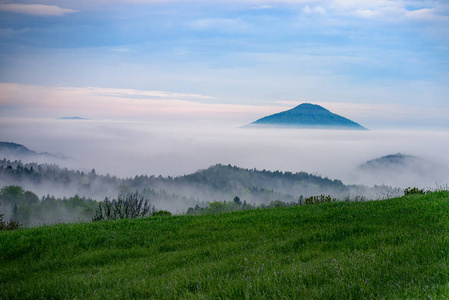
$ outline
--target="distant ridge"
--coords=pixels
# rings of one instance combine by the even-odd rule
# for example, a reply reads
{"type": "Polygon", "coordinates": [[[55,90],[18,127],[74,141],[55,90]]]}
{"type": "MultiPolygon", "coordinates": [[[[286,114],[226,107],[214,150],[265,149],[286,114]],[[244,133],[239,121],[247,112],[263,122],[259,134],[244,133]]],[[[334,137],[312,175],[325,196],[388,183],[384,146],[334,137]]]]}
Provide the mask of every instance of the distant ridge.
{"type": "Polygon", "coordinates": [[[409,166],[413,166],[426,162],[421,159],[417,157],[400,153],[392,154],[384,156],[374,159],[368,161],[358,166],[361,169],[366,170],[399,169],[403,169],[409,166]]]}
{"type": "Polygon", "coordinates": [[[77,117],[62,117],[58,119],[62,120],[88,120],[87,118],[77,117]]]}
{"type": "Polygon", "coordinates": [[[68,158],[62,155],[53,154],[46,152],[36,152],[20,144],[12,142],[6,142],[0,141],[0,156],[7,157],[12,157],[20,159],[28,157],[32,157],[34,158],[38,157],[42,157],[62,159],[68,158]]]}
{"type": "Polygon", "coordinates": [[[31,150],[23,145],[11,142],[2,142],[4,141],[0,142],[0,152],[7,151],[9,151],[19,155],[37,155],[42,154],[31,150]]]}
{"type": "Polygon", "coordinates": [[[354,171],[354,176],[360,178],[369,178],[372,183],[379,184],[389,183],[388,184],[403,188],[412,186],[420,187],[429,186],[441,181],[441,178],[447,178],[447,168],[443,162],[435,161],[431,158],[409,155],[401,153],[387,155],[366,161],[358,166],[354,171]]]}
{"type": "Polygon", "coordinates": [[[251,127],[255,125],[274,126],[282,126],[317,129],[340,129],[363,130],[368,130],[359,124],[341,116],[333,113],[319,105],[307,103],[303,103],[292,109],[282,112],[267,116],[257,120],[249,125],[251,127]]]}

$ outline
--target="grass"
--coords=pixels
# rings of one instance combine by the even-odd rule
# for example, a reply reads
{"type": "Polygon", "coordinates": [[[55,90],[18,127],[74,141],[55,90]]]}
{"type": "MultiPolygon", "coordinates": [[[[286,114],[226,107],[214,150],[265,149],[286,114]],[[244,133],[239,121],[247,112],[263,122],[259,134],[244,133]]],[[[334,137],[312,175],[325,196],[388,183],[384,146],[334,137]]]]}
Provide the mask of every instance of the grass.
{"type": "Polygon", "coordinates": [[[93,223],[68,224],[25,229],[11,232],[0,232],[0,299],[179,299],[364,299],[449,299],[449,192],[441,191],[423,195],[412,195],[381,201],[351,203],[339,202],[296,207],[245,211],[212,215],[157,217],[134,220],[105,221],[93,223]]]}

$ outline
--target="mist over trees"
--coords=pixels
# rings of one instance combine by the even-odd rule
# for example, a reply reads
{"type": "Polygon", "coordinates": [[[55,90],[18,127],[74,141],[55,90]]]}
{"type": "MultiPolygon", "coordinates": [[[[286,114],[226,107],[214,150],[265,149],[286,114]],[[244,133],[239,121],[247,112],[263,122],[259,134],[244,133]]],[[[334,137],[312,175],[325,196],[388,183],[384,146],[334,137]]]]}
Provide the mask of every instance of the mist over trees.
{"type": "Polygon", "coordinates": [[[37,195],[30,191],[26,191],[20,186],[11,185],[3,187],[0,191],[0,214],[2,214],[5,220],[16,222],[22,226],[31,226],[43,224],[50,224],[66,222],[66,223],[91,220],[90,219],[98,205],[94,200],[76,195],[68,198],[58,198],[48,195],[39,199],[37,195]]]}
{"type": "Polygon", "coordinates": [[[256,205],[267,204],[277,200],[284,202],[296,202],[301,197],[307,197],[323,194],[338,198],[360,195],[364,195],[369,198],[379,198],[383,195],[392,195],[401,194],[401,190],[385,186],[368,187],[359,185],[345,185],[339,180],[334,180],[302,172],[297,173],[239,168],[235,166],[218,164],[191,174],[175,177],[169,177],[141,175],[130,178],[119,178],[115,176],[97,174],[94,169],[88,172],[66,169],[54,164],[25,163],[3,159],[0,163],[0,187],[11,186],[19,186],[28,191],[32,191],[36,197],[28,195],[29,201],[35,201],[41,197],[54,197],[63,199],[76,195],[80,197],[100,201],[128,193],[138,191],[158,209],[162,209],[174,212],[183,212],[189,207],[206,207],[210,202],[223,201],[232,201],[236,196],[247,203],[256,205]]]}

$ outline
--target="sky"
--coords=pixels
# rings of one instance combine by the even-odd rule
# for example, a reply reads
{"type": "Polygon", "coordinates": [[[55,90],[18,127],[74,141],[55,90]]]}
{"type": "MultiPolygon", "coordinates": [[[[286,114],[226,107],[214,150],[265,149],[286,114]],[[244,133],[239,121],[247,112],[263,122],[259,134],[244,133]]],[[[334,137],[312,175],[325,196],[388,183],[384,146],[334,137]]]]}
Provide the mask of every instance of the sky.
{"type": "Polygon", "coordinates": [[[449,117],[449,2],[441,0],[199,0],[183,1],[161,0],[28,0],[18,1],[0,0],[0,140],[19,143],[39,152],[59,153],[70,159],[58,162],[61,166],[131,177],[140,174],[174,176],[190,173],[217,163],[237,165],[241,167],[298,172],[303,171],[342,180],[346,183],[387,184],[405,187],[448,183],[449,117]],[[241,127],[262,117],[283,111],[305,102],[318,104],[371,130],[362,132],[285,130],[248,130],[241,127]],[[362,175],[357,166],[368,160],[395,153],[403,153],[421,158],[424,166],[403,174],[362,175]],[[83,121],[58,119],[75,116],[89,119],[83,121]]]}
{"type": "Polygon", "coordinates": [[[371,129],[395,127],[426,128],[449,128],[449,2],[434,0],[277,0],[269,1],[251,0],[181,1],[159,0],[94,0],[84,1],[50,0],[16,1],[0,0],[0,117],[53,118],[76,116],[99,120],[193,120],[212,119],[239,125],[243,125],[269,114],[278,112],[305,102],[320,104],[371,129]]]}

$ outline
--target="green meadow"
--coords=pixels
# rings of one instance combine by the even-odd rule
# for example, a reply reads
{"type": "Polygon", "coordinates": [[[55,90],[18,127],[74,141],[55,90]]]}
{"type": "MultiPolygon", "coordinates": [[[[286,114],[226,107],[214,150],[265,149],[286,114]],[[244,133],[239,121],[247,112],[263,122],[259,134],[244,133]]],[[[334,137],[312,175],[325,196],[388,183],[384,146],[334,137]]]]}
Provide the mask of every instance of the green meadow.
{"type": "Polygon", "coordinates": [[[131,220],[104,221],[91,223],[64,224],[0,232],[0,299],[274,299],[449,299],[449,191],[438,191],[422,195],[408,195],[400,198],[365,202],[338,202],[283,208],[258,209],[228,213],[192,216],[165,216],[131,220]]]}

